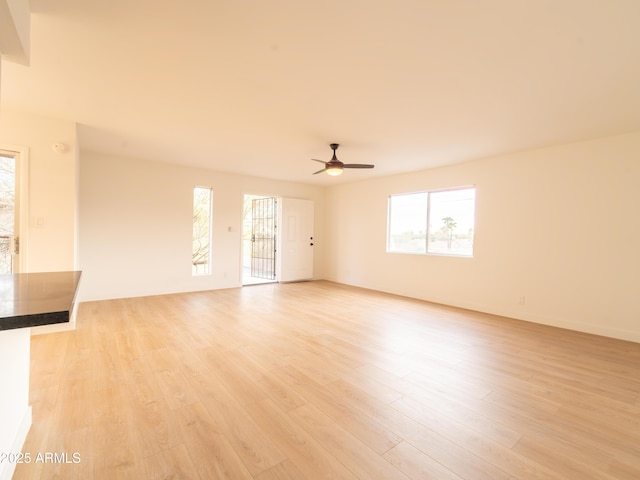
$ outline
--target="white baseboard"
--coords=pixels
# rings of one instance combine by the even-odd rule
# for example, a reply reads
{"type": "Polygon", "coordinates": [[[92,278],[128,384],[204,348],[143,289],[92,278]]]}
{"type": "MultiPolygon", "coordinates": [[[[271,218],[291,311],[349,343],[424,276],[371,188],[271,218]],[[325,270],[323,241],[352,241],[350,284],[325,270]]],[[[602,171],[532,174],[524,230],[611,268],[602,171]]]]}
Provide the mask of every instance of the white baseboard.
{"type": "Polygon", "coordinates": [[[76,330],[76,323],[75,321],[69,322],[31,327],[31,336],[49,333],[54,333],[63,331],[76,330]]]}
{"type": "MultiPolygon", "coordinates": [[[[23,416],[23,418],[16,435],[11,452],[17,453],[22,452],[26,438],[32,423],[32,407],[29,405],[23,416]]],[[[0,466],[0,480],[11,480],[16,467],[16,463],[2,463],[0,466]]]]}

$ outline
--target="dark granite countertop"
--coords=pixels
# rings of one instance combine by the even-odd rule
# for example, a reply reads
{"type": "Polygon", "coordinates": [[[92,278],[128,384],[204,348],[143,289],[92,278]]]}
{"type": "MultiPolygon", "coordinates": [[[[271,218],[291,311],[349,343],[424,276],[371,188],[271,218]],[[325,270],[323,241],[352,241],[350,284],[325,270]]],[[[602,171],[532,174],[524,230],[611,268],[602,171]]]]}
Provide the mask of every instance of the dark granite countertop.
{"type": "Polygon", "coordinates": [[[4,330],[60,323],[69,322],[73,311],[81,274],[80,270],[59,272],[25,273],[0,275],[0,330],[4,330]]]}

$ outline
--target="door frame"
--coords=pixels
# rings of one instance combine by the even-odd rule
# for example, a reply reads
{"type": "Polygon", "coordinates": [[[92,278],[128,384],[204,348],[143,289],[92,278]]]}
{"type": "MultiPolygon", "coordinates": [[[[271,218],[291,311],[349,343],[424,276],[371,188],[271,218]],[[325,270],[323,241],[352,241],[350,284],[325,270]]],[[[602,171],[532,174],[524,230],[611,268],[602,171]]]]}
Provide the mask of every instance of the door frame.
{"type": "Polygon", "coordinates": [[[18,216],[17,221],[18,225],[19,251],[17,266],[17,273],[23,273],[28,272],[28,255],[30,215],[29,210],[29,148],[25,146],[12,144],[6,144],[0,143],[0,151],[16,155],[17,168],[16,169],[16,189],[17,191],[16,202],[18,206],[18,216]]]}

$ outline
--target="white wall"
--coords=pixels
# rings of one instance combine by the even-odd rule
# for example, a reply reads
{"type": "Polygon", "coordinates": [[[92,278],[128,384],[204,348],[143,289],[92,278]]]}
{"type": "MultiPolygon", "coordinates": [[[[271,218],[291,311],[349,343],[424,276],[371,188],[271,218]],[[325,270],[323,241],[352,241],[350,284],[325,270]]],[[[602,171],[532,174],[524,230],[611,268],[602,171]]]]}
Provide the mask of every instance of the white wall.
{"type": "Polygon", "coordinates": [[[28,197],[29,219],[21,247],[24,253],[26,246],[28,252],[27,271],[32,272],[74,270],[75,266],[76,227],[77,181],[76,125],[72,122],[3,109],[0,112],[0,144],[18,145],[28,148],[29,156],[29,193],[28,197]],[[57,142],[65,143],[70,148],[65,154],[53,152],[52,145],[57,142]]]}
{"type": "MultiPolygon", "coordinates": [[[[20,452],[31,424],[31,408],[28,403],[29,394],[30,336],[29,328],[12,330],[0,331],[0,381],[2,392],[0,396],[0,453],[20,452]]],[[[14,462],[8,462],[9,458],[4,460],[0,465],[0,479],[10,479],[15,466],[14,462]]]]}
{"type": "Polygon", "coordinates": [[[640,192],[640,132],[631,134],[524,152],[415,173],[332,187],[326,193],[327,218],[331,219],[328,239],[326,277],[334,281],[546,324],[636,341],[640,341],[640,256],[638,247],[640,192]],[[386,253],[387,198],[389,194],[474,184],[477,189],[474,259],[386,253]],[[519,296],[525,296],[525,305],[518,305],[519,296]]]}
{"type": "Polygon", "coordinates": [[[241,243],[243,200],[244,194],[281,196],[314,200],[316,209],[316,233],[319,240],[315,253],[316,277],[322,278],[322,251],[324,190],[313,186],[233,175],[136,159],[110,156],[93,152],[81,151],[80,180],[79,262],[83,275],[80,301],[237,287],[241,285],[241,243]],[[193,187],[197,185],[213,187],[213,211],[212,276],[193,276],[191,272],[192,218],[193,187]]]}

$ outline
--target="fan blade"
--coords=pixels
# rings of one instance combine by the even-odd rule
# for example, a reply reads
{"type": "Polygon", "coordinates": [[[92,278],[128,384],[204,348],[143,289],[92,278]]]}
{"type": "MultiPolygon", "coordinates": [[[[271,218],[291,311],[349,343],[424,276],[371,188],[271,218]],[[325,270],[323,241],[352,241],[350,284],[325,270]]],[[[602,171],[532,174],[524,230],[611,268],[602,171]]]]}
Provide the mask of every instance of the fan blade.
{"type": "Polygon", "coordinates": [[[311,160],[322,163],[326,163],[325,161],[316,159],[311,159],[311,160]]]}
{"type": "Polygon", "coordinates": [[[313,173],[313,175],[325,172],[326,171],[326,167],[325,169],[320,170],[313,173]]]}
{"type": "Polygon", "coordinates": [[[343,168],[374,168],[374,165],[368,164],[345,164],[344,163],[343,168]]]}

